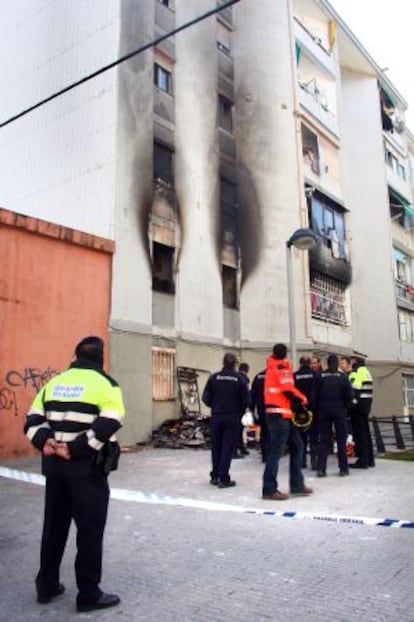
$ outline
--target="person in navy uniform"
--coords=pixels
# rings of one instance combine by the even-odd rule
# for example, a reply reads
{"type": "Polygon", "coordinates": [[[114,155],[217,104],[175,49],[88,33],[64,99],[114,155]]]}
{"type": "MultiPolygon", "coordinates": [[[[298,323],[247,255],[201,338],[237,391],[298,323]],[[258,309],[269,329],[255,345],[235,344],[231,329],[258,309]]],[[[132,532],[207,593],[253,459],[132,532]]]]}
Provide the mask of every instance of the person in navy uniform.
{"type": "Polygon", "coordinates": [[[311,469],[316,471],[317,465],[318,445],[319,443],[316,413],[312,403],[312,389],[316,373],[311,367],[311,361],[310,357],[302,356],[299,362],[299,369],[294,372],[295,386],[307,397],[310,409],[313,413],[313,419],[309,428],[305,430],[299,430],[304,446],[302,462],[302,468],[307,468],[307,452],[309,447],[311,462],[311,469]]]}
{"type": "MultiPolygon", "coordinates": [[[[240,413],[240,420],[239,424],[237,440],[235,449],[232,457],[237,459],[239,458],[243,458],[250,453],[245,445],[243,437],[244,427],[241,421],[244,414],[244,411],[240,413]]],[[[249,363],[242,362],[239,366],[238,370],[242,377],[246,382],[249,391],[250,381],[248,374],[250,369],[249,363]]],[[[249,392],[249,402],[250,400],[250,390],[249,392]]]]}
{"type": "Polygon", "coordinates": [[[332,437],[332,426],[334,426],[337,445],[339,473],[341,477],[349,474],[346,449],[347,429],[347,411],[353,399],[353,392],[351,384],[346,375],[338,369],[339,360],[336,354],[329,354],[327,361],[328,369],[321,372],[315,377],[313,403],[318,413],[319,420],[320,446],[318,460],[318,477],[326,477],[327,458],[332,437]]]}
{"type": "Polygon", "coordinates": [[[266,371],[265,369],[258,373],[257,373],[253,380],[250,396],[251,405],[251,409],[260,427],[260,444],[261,448],[262,462],[266,462],[268,435],[266,423],[266,419],[264,401],[264,384],[266,371]]]}
{"type": "Polygon", "coordinates": [[[238,429],[240,424],[240,413],[244,413],[249,404],[249,394],[247,382],[236,369],[237,360],[235,354],[229,352],[224,355],[223,362],[223,368],[210,376],[203,391],[202,400],[211,410],[211,422],[210,420],[212,466],[210,483],[221,488],[228,488],[236,485],[235,481],[230,478],[230,468],[232,456],[237,442],[238,429]]]}

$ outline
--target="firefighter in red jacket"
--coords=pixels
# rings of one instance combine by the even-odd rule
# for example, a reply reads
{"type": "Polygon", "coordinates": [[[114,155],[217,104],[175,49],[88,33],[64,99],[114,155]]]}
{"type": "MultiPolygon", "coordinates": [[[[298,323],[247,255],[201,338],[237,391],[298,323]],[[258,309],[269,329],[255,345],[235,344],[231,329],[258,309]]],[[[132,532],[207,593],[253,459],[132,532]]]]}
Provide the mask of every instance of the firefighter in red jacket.
{"type": "Polygon", "coordinates": [[[303,442],[297,429],[292,422],[293,413],[292,406],[298,405],[306,405],[307,399],[305,395],[299,391],[295,385],[293,372],[287,357],[287,347],[280,343],[273,346],[273,354],[268,358],[265,379],[264,396],[266,419],[269,436],[266,464],[263,476],[263,499],[276,500],[285,500],[290,496],[279,491],[277,480],[279,461],[287,444],[290,451],[290,466],[289,470],[290,484],[290,491],[292,495],[312,495],[313,489],[305,486],[302,470],[303,442]]]}

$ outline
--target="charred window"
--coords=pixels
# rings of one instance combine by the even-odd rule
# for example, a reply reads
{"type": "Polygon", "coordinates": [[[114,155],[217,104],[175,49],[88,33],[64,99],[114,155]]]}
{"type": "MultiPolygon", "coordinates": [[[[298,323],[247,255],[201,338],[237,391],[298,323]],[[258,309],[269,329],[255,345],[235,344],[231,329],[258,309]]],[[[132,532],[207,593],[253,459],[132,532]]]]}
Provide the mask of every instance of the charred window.
{"type": "Polygon", "coordinates": [[[220,178],[220,202],[221,224],[221,248],[222,270],[223,296],[223,303],[225,307],[232,308],[238,308],[238,283],[239,249],[238,218],[237,193],[237,189],[235,184],[228,180],[220,178]]]}
{"type": "Polygon", "coordinates": [[[154,290],[166,293],[174,293],[175,289],[174,284],[173,272],[174,258],[174,247],[165,245],[157,242],[153,242],[152,249],[153,253],[152,260],[152,286],[154,290]]]}
{"type": "Polygon", "coordinates": [[[342,211],[326,198],[318,194],[318,197],[313,196],[310,200],[310,220],[312,229],[318,237],[320,242],[332,250],[332,256],[338,259],[347,260],[347,251],[345,231],[345,221],[344,212],[342,211]]]}
{"type": "Polygon", "coordinates": [[[237,273],[237,269],[233,267],[222,265],[222,273],[223,295],[223,303],[224,307],[234,309],[238,309],[238,296],[237,273]]]}
{"type": "Polygon", "coordinates": [[[218,103],[218,119],[219,127],[232,134],[233,130],[232,111],[233,106],[232,102],[221,96],[219,96],[218,103]]]}
{"type": "Polygon", "coordinates": [[[237,268],[239,257],[238,224],[237,190],[235,184],[225,179],[221,178],[220,183],[220,202],[221,224],[221,235],[222,263],[237,268]]]}
{"type": "Polygon", "coordinates": [[[170,185],[174,182],[173,161],[173,150],[170,148],[157,142],[154,143],[153,170],[154,179],[165,183],[166,184],[170,185]]]}

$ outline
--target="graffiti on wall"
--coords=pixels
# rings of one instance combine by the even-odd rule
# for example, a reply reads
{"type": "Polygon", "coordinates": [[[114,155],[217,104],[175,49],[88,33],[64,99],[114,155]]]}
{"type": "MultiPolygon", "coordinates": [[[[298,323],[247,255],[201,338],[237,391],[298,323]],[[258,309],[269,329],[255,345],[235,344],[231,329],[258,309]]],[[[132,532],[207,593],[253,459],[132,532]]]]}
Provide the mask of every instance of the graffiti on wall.
{"type": "Polygon", "coordinates": [[[24,397],[25,405],[27,402],[27,391],[30,390],[31,394],[35,394],[54,376],[59,372],[49,367],[42,369],[34,367],[27,367],[20,370],[12,369],[6,372],[3,383],[0,386],[0,414],[3,412],[10,414],[16,418],[19,414],[19,407],[18,409],[19,399],[24,397]]]}

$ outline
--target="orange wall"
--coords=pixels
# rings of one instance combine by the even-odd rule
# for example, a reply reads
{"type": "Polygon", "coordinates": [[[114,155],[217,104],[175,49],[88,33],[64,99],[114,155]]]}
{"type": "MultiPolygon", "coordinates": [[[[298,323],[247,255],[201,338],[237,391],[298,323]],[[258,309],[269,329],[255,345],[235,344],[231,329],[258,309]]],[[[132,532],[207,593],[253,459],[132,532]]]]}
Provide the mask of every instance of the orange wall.
{"type": "Polygon", "coordinates": [[[9,457],[31,453],[31,448],[22,431],[26,413],[38,389],[53,375],[69,366],[76,343],[83,337],[90,334],[101,335],[106,341],[109,312],[113,242],[0,209],[0,457],[9,457]]]}

